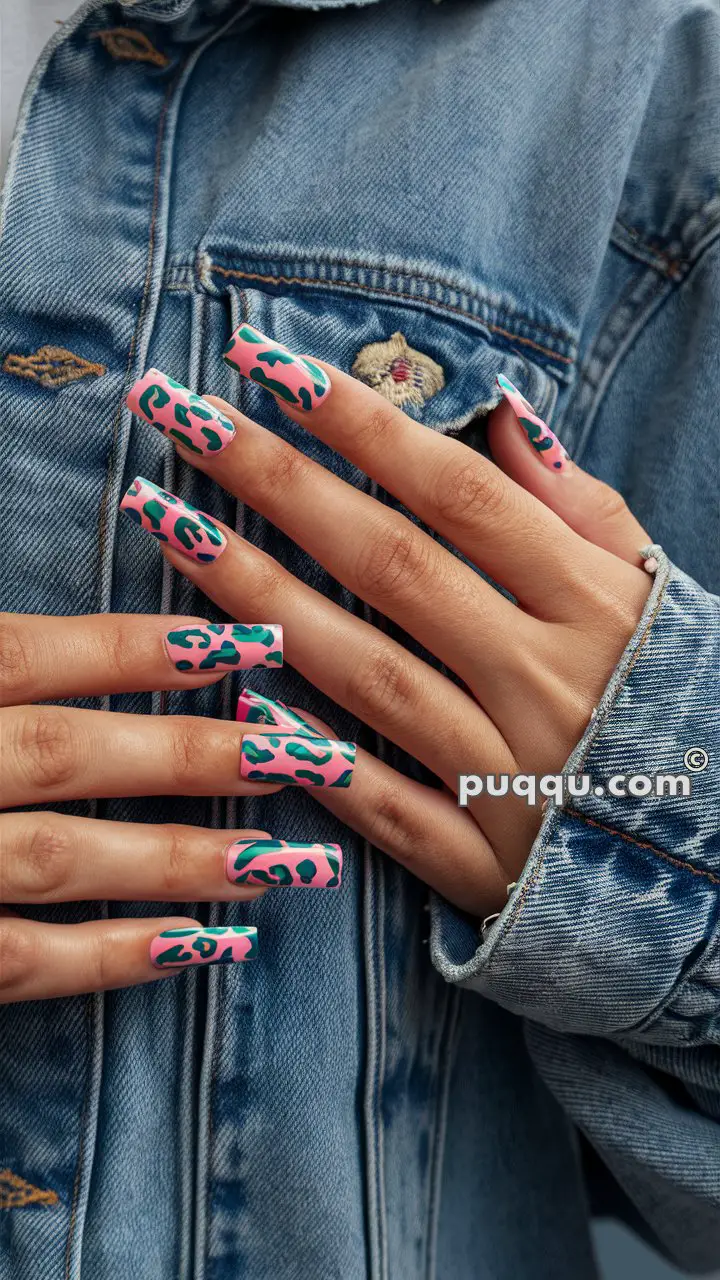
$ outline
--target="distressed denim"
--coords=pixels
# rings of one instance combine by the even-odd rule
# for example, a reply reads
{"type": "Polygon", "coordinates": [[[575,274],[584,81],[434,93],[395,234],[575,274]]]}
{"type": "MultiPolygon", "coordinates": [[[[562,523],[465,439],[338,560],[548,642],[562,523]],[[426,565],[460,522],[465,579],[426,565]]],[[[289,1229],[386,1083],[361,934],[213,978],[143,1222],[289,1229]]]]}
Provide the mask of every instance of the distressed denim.
{"type": "MultiPolygon", "coordinates": [[[[502,916],[479,937],[475,926],[297,790],[242,801],[160,797],[67,806],[102,818],[264,828],[290,839],[341,840],[348,875],[339,895],[269,895],[254,904],[179,904],[178,910],[215,923],[256,923],[264,941],[258,962],[85,998],[2,1007],[0,1021],[0,1277],[35,1280],[593,1280],[590,1210],[617,1213],[686,1269],[705,1270],[720,1260],[720,842],[719,831],[720,523],[717,409],[720,396],[720,10],[709,0],[385,0],[353,7],[330,0],[259,6],[231,0],[149,0],[123,5],[87,1],[50,42],[26,93],[5,185],[0,246],[1,605],[6,609],[68,614],[105,610],[218,614],[116,510],[123,489],[138,471],[230,523],[306,581],[351,611],[364,607],[282,533],[180,462],[166,440],[131,418],[122,398],[148,364],[227,398],[361,489],[376,492],[366,477],[284,417],[260,388],[239,381],[219,357],[231,328],[243,318],[289,345],[350,369],[361,350],[398,332],[443,368],[445,387],[408,413],[485,451],[483,426],[500,369],[524,390],[579,463],[619,488],[663,552],[646,612],[570,762],[602,780],[613,772],[681,772],[688,747],[704,747],[710,763],[685,801],[587,799],[549,810],[502,916]]],[[[288,670],[252,673],[257,688],[308,709],[414,777],[422,770],[288,670]]],[[[125,695],[86,704],[134,712],[232,716],[235,678],[201,691],[125,695]]],[[[163,904],[78,904],[28,911],[48,921],[163,913],[163,904]]]]}

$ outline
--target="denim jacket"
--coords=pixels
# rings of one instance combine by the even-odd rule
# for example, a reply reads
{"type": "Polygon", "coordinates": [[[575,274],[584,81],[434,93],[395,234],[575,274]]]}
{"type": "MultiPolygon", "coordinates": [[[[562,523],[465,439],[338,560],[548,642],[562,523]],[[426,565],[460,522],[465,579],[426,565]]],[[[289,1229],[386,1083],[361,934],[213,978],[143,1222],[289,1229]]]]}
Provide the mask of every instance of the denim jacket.
{"type": "MultiPolygon", "coordinates": [[[[602,781],[617,773],[682,773],[687,751],[707,752],[688,799],[586,797],[548,808],[525,870],[500,917],[483,932],[297,791],[243,801],[153,798],[68,806],[100,817],[275,829],[287,839],[342,840],[349,872],[339,895],[269,895],[254,904],[181,904],[178,910],[215,923],[257,923],[264,949],[256,963],[88,997],[0,1009],[0,1277],[29,1280],[593,1280],[589,1210],[618,1213],[687,1270],[709,1268],[720,1260],[720,606],[720,433],[720,11],[715,0],[385,0],[353,6],[334,0],[255,4],[232,0],[86,1],[47,45],[24,99],[4,190],[0,247],[1,602],[4,609],[67,614],[101,610],[207,613],[210,606],[116,515],[121,491],[138,471],[225,520],[346,608],[363,608],[283,534],[179,461],[166,440],[131,419],[123,394],[148,364],[228,399],[369,492],[369,480],[295,426],[254,385],[240,384],[218,356],[238,319],[349,370],[395,334],[442,367],[445,386],[406,410],[428,426],[485,449],[483,426],[500,369],[539,407],[581,465],[618,487],[663,551],[644,616],[567,767],[602,781]]],[[[419,768],[285,668],[256,687],[309,710],[417,777],[419,768]]],[[[135,712],[231,716],[236,687],[230,679],[203,691],[119,696],[98,704],[135,712]]],[[[162,904],[79,904],[28,911],[48,921],[164,912],[162,904]]]]}

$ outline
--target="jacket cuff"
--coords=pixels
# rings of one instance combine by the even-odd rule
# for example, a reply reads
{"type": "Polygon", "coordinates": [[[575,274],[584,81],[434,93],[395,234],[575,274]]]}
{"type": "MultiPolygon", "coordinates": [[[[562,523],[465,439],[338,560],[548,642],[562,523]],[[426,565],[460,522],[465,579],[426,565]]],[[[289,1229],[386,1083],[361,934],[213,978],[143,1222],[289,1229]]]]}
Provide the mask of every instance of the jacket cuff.
{"type": "Polygon", "coordinates": [[[590,775],[590,794],[558,804],[550,801],[528,861],[503,911],[481,939],[477,927],[435,894],[431,903],[431,953],[434,966],[448,981],[479,992],[516,1013],[559,1030],[689,1046],[720,1041],[720,825],[720,602],[671,564],[656,545],[643,553],[658,560],[654,584],[642,617],[583,736],[562,773],[590,775]],[[692,794],[629,796],[619,798],[608,793],[608,780],[617,775],[644,775],[654,781],[660,774],[688,776],[692,794]],[[703,757],[707,767],[691,773],[703,757]]]}

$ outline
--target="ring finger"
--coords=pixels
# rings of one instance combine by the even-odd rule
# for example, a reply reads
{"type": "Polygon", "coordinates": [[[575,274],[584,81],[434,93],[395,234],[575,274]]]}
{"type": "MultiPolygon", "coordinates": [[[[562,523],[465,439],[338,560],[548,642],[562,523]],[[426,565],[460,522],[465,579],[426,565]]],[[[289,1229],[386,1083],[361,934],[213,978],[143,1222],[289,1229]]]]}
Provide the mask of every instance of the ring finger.
{"type": "MultiPolygon", "coordinates": [[[[97,820],[51,812],[6,813],[0,816],[0,901],[7,904],[110,900],[163,902],[226,901],[254,898],[265,890],[251,881],[237,883],[228,876],[228,851],[233,844],[270,841],[268,833],[255,831],[227,832],[180,825],[139,824],[97,820]]],[[[305,845],[305,857],[314,845],[305,845]]]]}

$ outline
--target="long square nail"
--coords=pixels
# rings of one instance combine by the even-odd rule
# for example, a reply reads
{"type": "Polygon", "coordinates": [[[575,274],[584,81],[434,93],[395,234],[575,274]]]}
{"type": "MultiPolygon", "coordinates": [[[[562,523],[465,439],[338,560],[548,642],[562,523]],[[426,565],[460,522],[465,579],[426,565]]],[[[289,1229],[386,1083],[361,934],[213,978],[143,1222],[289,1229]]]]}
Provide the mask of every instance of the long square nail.
{"type": "Polygon", "coordinates": [[[566,471],[570,464],[568,453],[555,434],[543,419],[538,416],[533,407],[505,375],[499,373],[496,378],[497,384],[504,397],[508,401],[534,450],[545,467],[554,472],[566,471]]]}
{"type": "Polygon", "coordinates": [[[327,787],[344,788],[349,787],[355,762],[356,744],[316,737],[312,739],[298,734],[273,734],[243,734],[241,748],[241,776],[248,781],[279,783],[308,787],[327,787]]]}
{"type": "Polygon", "coordinates": [[[155,937],[150,944],[150,960],[156,968],[182,968],[194,965],[234,963],[252,958],[257,952],[257,928],[250,926],[228,926],[224,927],[189,927],[166,930],[155,937]]]}
{"type": "Polygon", "coordinates": [[[310,359],[294,355],[287,347],[267,337],[251,325],[243,323],[233,334],[223,354],[225,361],[242,374],[268,390],[294,408],[301,410],[312,410],[330,393],[331,385],[327,374],[310,359]]]}
{"type": "Polygon", "coordinates": [[[229,419],[205,400],[159,370],[151,368],[135,383],[126,397],[126,401],[132,412],[159,429],[162,433],[193,453],[207,455],[221,452],[235,437],[235,428],[229,419]]]}
{"type": "Polygon", "coordinates": [[[171,661],[178,671],[245,670],[257,667],[283,666],[283,629],[279,624],[261,624],[251,625],[231,623],[227,624],[204,624],[173,630],[165,636],[165,646],[171,661]]]}
{"type": "Polygon", "coordinates": [[[298,735],[318,738],[325,736],[310,726],[301,716],[283,703],[245,687],[239,695],[236,712],[236,720],[248,723],[256,723],[273,725],[298,735]]]}
{"type": "Polygon", "coordinates": [[[228,880],[233,884],[287,887],[337,888],[341,884],[342,864],[342,849],[336,844],[287,842],[280,840],[240,840],[229,846],[226,857],[226,872],[228,880]]]}
{"type": "Polygon", "coordinates": [[[228,544],[226,538],[209,517],[181,499],[160,488],[142,477],[136,477],[120,503],[120,508],[133,520],[160,541],[165,542],[183,554],[201,563],[214,562],[228,544]]]}

